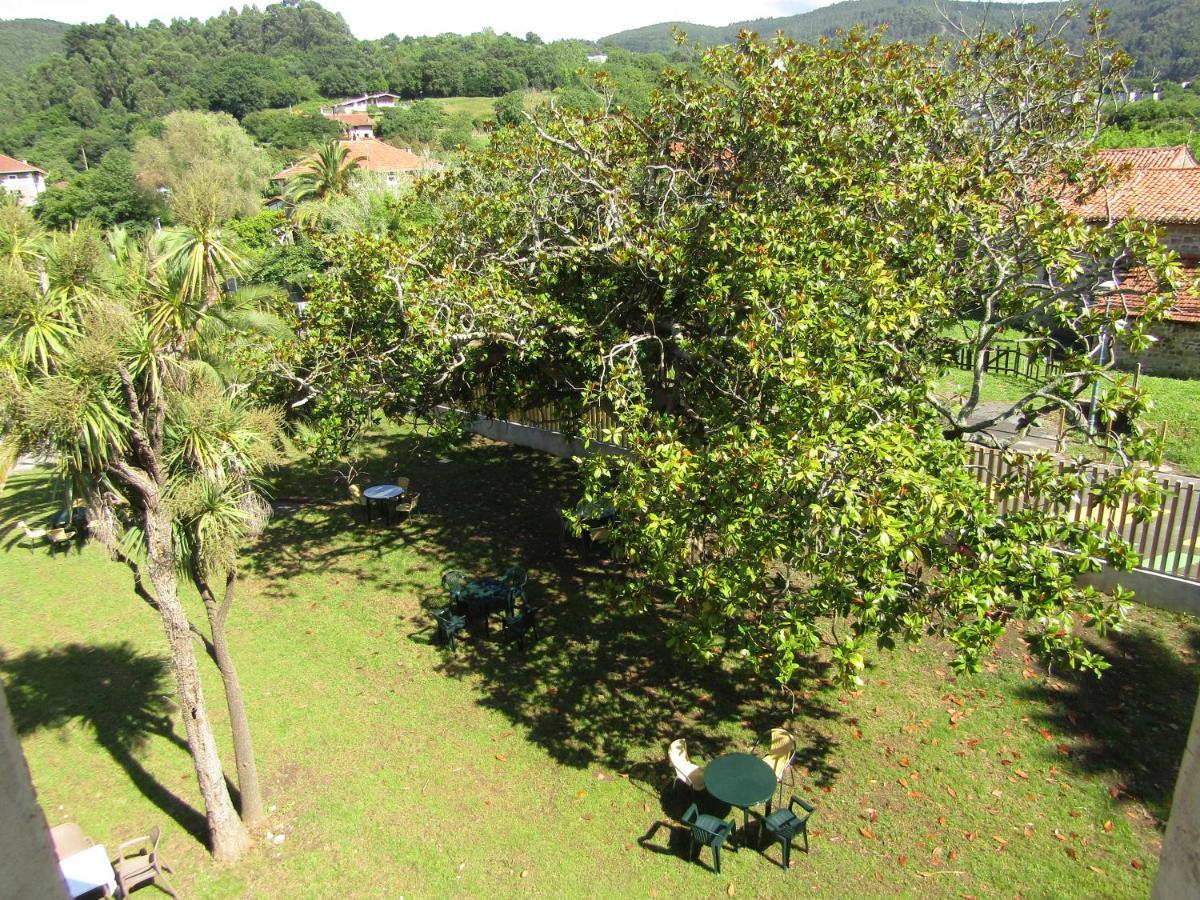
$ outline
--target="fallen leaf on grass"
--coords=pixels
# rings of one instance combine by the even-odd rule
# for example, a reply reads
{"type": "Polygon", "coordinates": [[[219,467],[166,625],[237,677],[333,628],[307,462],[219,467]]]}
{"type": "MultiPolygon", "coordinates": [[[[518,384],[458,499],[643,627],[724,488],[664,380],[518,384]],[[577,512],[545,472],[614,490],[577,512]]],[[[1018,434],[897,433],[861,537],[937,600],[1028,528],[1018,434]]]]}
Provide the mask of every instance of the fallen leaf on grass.
{"type": "Polygon", "coordinates": [[[1144,867],[1143,863],[1137,859],[1131,859],[1130,865],[1136,870],[1142,870],[1144,867]]]}
{"type": "Polygon", "coordinates": [[[1093,865],[1088,865],[1088,869],[1094,872],[1094,873],[1102,875],[1105,874],[1103,869],[1100,868],[1093,865]]]}
{"type": "Polygon", "coordinates": [[[735,885],[731,882],[727,885],[726,894],[731,897],[735,895],[735,885]]]}
{"type": "Polygon", "coordinates": [[[506,762],[508,758],[502,754],[496,754],[495,759],[499,761],[506,762]]]}
{"type": "Polygon", "coordinates": [[[947,791],[952,798],[957,799],[958,795],[954,788],[948,786],[947,791]]]}
{"type": "Polygon", "coordinates": [[[941,827],[946,827],[948,821],[945,816],[939,816],[938,822],[941,827]]]}
{"type": "Polygon", "coordinates": [[[582,799],[586,796],[587,792],[584,790],[579,790],[577,793],[577,799],[582,799]]]}
{"type": "Polygon", "coordinates": [[[1040,726],[1037,730],[1040,735],[1047,741],[1052,741],[1053,739],[1051,733],[1046,729],[1040,726]]]}
{"type": "Polygon", "coordinates": [[[1077,853],[1075,848],[1069,846],[1064,848],[1067,855],[1073,860],[1077,860],[1077,853]]]}
{"type": "Polygon", "coordinates": [[[1024,835],[1028,837],[1033,836],[1035,830],[1032,824],[1026,824],[1023,829],[1024,835]]]}
{"type": "Polygon", "coordinates": [[[910,761],[908,757],[901,757],[899,761],[899,766],[906,768],[910,767],[910,761]]]}
{"type": "Polygon", "coordinates": [[[529,870],[523,870],[520,874],[521,879],[522,878],[528,878],[530,874],[529,870]]]}
{"type": "Polygon", "coordinates": [[[1113,829],[1113,822],[1110,820],[1106,820],[1103,825],[1103,830],[1107,833],[1111,833],[1113,829]]]}
{"type": "Polygon", "coordinates": [[[869,826],[863,826],[858,829],[859,833],[865,838],[870,839],[874,838],[874,834],[869,826]]]}
{"type": "Polygon", "coordinates": [[[908,862],[908,857],[905,855],[900,855],[898,858],[898,864],[901,866],[906,866],[908,862]]]}

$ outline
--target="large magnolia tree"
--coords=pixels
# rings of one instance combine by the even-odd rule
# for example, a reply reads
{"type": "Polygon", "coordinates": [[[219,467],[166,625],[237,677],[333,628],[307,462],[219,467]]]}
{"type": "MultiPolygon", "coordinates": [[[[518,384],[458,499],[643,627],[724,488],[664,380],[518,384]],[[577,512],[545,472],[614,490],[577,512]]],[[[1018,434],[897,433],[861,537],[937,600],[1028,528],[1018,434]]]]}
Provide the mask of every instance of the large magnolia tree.
{"type": "Polygon", "coordinates": [[[1117,601],[1075,585],[1074,576],[1101,563],[1130,566],[1134,557],[1122,540],[1104,538],[1094,516],[1075,522],[1063,509],[1090,478],[1084,463],[1010,454],[1013,474],[987,491],[971,473],[971,443],[1006,447],[995,426],[1006,419],[1019,435],[1040,417],[1061,411],[1080,442],[1103,445],[1116,464],[1092,501],[1146,510],[1155,498],[1141,461],[1156,459],[1157,447],[1135,424],[1142,398],[1111,371],[1103,336],[1117,328],[1135,349],[1167,300],[1158,292],[1140,298],[1145,315],[1128,321],[1110,299],[1115,273],[1135,259],[1170,289],[1180,272],[1146,230],[1127,220],[1091,227],[1072,211],[1077,199],[1112,177],[1091,152],[1102,99],[1128,62],[1097,33],[1084,52],[1072,52],[1051,32],[1012,31],[917,47],[858,34],[812,46],[745,35],[737,45],[707,51],[699,74],[674,74],[644,117],[609,108],[588,115],[546,109],[525,126],[497,131],[487,150],[421,190],[437,226],[399,241],[360,236],[330,242],[329,271],[315,289],[295,372],[330,438],[343,437],[376,412],[405,413],[445,403],[493,414],[551,401],[576,414],[582,434],[624,448],[581,460],[587,497],[606,497],[621,517],[613,538],[637,573],[630,600],[674,606],[673,646],[706,657],[724,656],[790,681],[804,656],[824,652],[848,681],[858,681],[867,649],[933,633],[953,641],[961,669],[974,669],[1011,620],[1024,621],[1036,649],[1097,671],[1104,666],[1077,634],[1081,624],[1104,630],[1121,620],[1117,601]],[[982,413],[983,354],[1002,336],[1016,332],[1035,354],[1053,346],[1063,367],[1009,410],[982,413]],[[936,385],[959,350],[974,359],[975,385],[966,397],[948,398],[936,385]],[[1098,385],[1100,423],[1121,412],[1135,421],[1129,434],[1089,428],[1078,407],[1098,385]],[[999,517],[996,498],[1033,489],[1054,502],[999,517]],[[612,426],[592,429],[583,415],[598,406],[612,426]]]}

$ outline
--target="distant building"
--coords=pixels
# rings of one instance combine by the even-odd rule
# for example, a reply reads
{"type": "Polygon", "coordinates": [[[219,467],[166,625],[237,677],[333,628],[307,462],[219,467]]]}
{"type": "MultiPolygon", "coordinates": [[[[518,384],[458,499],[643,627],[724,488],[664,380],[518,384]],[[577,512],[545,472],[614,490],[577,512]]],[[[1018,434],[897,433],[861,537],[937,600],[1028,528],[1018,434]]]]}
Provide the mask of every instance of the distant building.
{"type": "MultiPolygon", "coordinates": [[[[420,172],[441,169],[441,164],[434,160],[415,155],[409,148],[400,149],[374,138],[365,138],[357,140],[343,140],[338,143],[348,149],[350,158],[358,160],[360,169],[383,176],[389,184],[399,184],[402,177],[420,172]]],[[[272,180],[281,184],[297,175],[310,170],[308,160],[302,160],[274,175],[272,180]]]]}
{"type": "Polygon", "coordinates": [[[347,139],[353,141],[374,138],[373,121],[367,113],[334,113],[327,117],[340,123],[347,139]]]}
{"type": "Polygon", "coordinates": [[[18,195],[18,202],[24,206],[33,206],[39,194],[46,190],[46,172],[38,167],[30,164],[26,161],[0,154],[0,185],[7,191],[18,195]]]}
{"type": "Polygon", "coordinates": [[[596,53],[587,55],[586,60],[588,63],[601,65],[607,63],[608,59],[608,55],[605,53],[596,53]]]}
{"type": "Polygon", "coordinates": [[[389,92],[369,92],[360,96],[344,99],[327,108],[322,108],[321,112],[326,115],[333,115],[351,113],[365,113],[370,105],[382,108],[393,108],[401,102],[401,97],[389,92]]]}
{"type": "MultiPolygon", "coordinates": [[[[1131,168],[1125,177],[1075,204],[1075,211],[1085,220],[1098,224],[1129,217],[1156,225],[1161,242],[1178,254],[1185,276],[1193,285],[1200,276],[1200,165],[1186,146],[1109,149],[1100,152],[1104,162],[1131,168]]],[[[1200,377],[1200,296],[1187,288],[1177,293],[1164,321],[1151,330],[1157,341],[1144,351],[1136,354],[1118,351],[1117,365],[1128,370],[1140,364],[1146,373],[1187,378],[1200,377]]],[[[1109,309],[1118,308],[1128,317],[1136,317],[1144,307],[1142,297],[1155,287],[1145,269],[1134,264],[1120,277],[1118,287],[1125,290],[1108,298],[1109,309]]]]}

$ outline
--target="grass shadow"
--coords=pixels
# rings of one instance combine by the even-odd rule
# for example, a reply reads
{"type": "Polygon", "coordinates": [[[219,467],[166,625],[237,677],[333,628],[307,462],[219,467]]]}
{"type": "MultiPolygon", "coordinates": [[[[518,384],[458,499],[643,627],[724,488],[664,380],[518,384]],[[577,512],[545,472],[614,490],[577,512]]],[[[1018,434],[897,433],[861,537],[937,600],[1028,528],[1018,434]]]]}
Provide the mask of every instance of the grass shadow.
{"type": "Polygon", "coordinates": [[[140,653],[129,643],[101,645],[70,644],[47,650],[31,650],[16,656],[0,657],[0,669],[18,735],[29,735],[43,730],[60,728],[75,720],[82,723],[95,735],[95,739],[126,772],[134,784],[148,798],[202,844],[207,845],[208,831],[205,816],[162,784],[137,758],[150,737],[162,737],[188,753],[187,744],[175,733],[172,717],[174,707],[170,700],[169,666],[163,658],[140,653]]]}
{"type": "MultiPolygon", "coordinates": [[[[1188,663],[1157,634],[1139,625],[1126,632],[1113,633],[1103,646],[1093,641],[1089,649],[1105,656],[1112,664],[1100,679],[1080,672],[1065,672],[1046,682],[1028,682],[1020,687],[1018,695],[1029,702],[1031,720],[1055,736],[1071,738],[1065,764],[1089,775],[1109,775],[1123,795],[1140,802],[1164,824],[1167,818],[1200,683],[1200,671],[1194,663],[1188,663]]],[[[1200,654],[1200,628],[1190,625],[1184,630],[1193,655],[1200,654]]]]}

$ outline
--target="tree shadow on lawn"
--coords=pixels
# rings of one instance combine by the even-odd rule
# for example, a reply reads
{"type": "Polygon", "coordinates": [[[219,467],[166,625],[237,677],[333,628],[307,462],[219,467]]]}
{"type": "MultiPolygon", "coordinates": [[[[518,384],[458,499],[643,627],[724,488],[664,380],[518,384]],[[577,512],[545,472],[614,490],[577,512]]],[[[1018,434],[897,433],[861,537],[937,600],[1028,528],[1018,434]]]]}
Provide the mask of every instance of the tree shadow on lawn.
{"type": "Polygon", "coordinates": [[[363,464],[357,484],[390,483],[402,474],[411,479],[411,489],[421,495],[417,514],[411,519],[394,517],[390,526],[377,514],[373,523],[366,525],[362,511],[351,502],[336,474],[307,458],[293,463],[277,474],[271,488],[274,496],[304,496],[311,500],[295,515],[273,520],[247,558],[247,570],[268,579],[262,589],[287,595],[288,578],[318,571],[348,577],[383,590],[428,593],[429,578],[410,577],[423,571],[436,579],[444,568],[461,568],[475,575],[496,574],[517,561],[531,568],[555,563],[560,551],[559,511],[571,497],[571,465],[542,454],[474,438],[448,451],[444,442],[412,434],[386,436],[377,441],[377,451],[363,464]],[[382,555],[406,544],[433,561],[435,566],[407,574],[377,562],[382,555]]]}
{"type": "Polygon", "coordinates": [[[72,644],[47,650],[33,650],[7,658],[0,655],[0,668],[18,735],[29,735],[42,730],[61,728],[76,719],[90,728],[96,740],[126,772],[139,790],[204,846],[209,842],[205,816],[162,784],[136,757],[151,737],[163,737],[187,753],[189,747],[174,731],[172,716],[175,707],[170,700],[169,666],[163,658],[139,653],[131,644],[123,643],[94,646],[72,644]]]}
{"type": "MultiPolygon", "coordinates": [[[[597,768],[628,777],[661,800],[664,811],[676,819],[692,800],[668,788],[674,777],[665,757],[668,743],[679,736],[688,739],[690,755],[700,763],[752,743],[728,736],[740,726],[755,735],[791,720],[802,742],[796,763],[818,787],[830,784],[838,772],[828,760],[837,746],[820,726],[841,715],[815,698],[792,710],[791,700],[766,681],[749,680],[719,668],[685,662],[665,644],[670,610],[634,611],[611,601],[606,586],[627,577],[623,569],[564,540],[559,512],[578,500],[575,466],[542,453],[474,438],[452,449],[421,435],[384,436],[362,470],[360,484],[392,480],[402,472],[421,495],[419,516],[401,525],[368,527],[351,517],[348,500],[331,509],[273,521],[254,555],[256,568],[272,582],[315,570],[358,579],[379,589],[416,597],[421,608],[400,623],[414,639],[431,639],[432,610],[449,602],[438,581],[443,571],[458,568],[473,577],[498,574],[515,562],[529,569],[528,603],[542,608],[537,639],[524,649],[499,640],[497,616],[493,616],[490,636],[467,638],[456,654],[446,653],[438,669],[452,678],[482,678],[483,705],[501,712],[558,763],[578,769],[597,768]],[[423,559],[410,572],[372,560],[397,542],[408,542],[423,559]]],[[[276,485],[276,496],[302,492],[300,485],[324,486],[337,499],[342,489],[305,462],[276,485]]],[[[804,677],[824,679],[825,667],[813,659],[804,677]]]]}
{"type": "MultiPolygon", "coordinates": [[[[1123,795],[1141,803],[1164,824],[1169,813],[1175,782],[1186,744],[1200,681],[1197,664],[1187,662],[1156,633],[1141,625],[1126,632],[1113,633],[1104,642],[1090,642],[1090,649],[1105,656],[1112,664],[1099,679],[1085,673],[1066,671],[1048,682],[1026,682],[1017,693],[1029,702],[1032,723],[1048,730],[1055,742],[1068,735],[1070,754],[1058,756],[1060,762],[1088,775],[1108,775],[1123,795]],[[1055,690],[1056,681],[1065,685],[1055,690]]],[[[1192,654],[1200,654],[1200,629],[1191,624],[1184,629],[1192,654]]]]}

